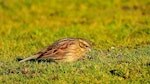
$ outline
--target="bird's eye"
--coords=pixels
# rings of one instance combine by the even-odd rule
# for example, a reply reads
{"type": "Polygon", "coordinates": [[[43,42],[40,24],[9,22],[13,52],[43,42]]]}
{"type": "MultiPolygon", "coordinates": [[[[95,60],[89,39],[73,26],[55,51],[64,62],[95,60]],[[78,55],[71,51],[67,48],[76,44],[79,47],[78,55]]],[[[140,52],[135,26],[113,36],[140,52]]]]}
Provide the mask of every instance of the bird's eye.
{"type": "Polygon", "coordinates": [[[88,48],[90,46],[82,42],[80,42],[79,45],[81,48],[88,48]]]}
{"type": "Polygon", "coordinates": [[[90,47],[88,46],[86,45],[86,47],[90,47]]]}

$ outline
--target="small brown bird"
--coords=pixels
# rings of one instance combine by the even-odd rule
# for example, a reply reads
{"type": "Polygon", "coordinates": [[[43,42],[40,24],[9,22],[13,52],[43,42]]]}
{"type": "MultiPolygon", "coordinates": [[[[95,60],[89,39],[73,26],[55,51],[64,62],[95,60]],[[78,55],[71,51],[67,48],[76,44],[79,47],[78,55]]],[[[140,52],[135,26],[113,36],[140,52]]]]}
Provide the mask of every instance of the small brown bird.
{"type": "Polygon", "coordinates": [[[87,40],[83,38],[63,38],[65,39],[61,39],[55,42],[44,49],[40,51],[34,55],[30,57],[24,59],[18,62],[23,62],[33,59],[48,59],[52,60],[56,62],[70,62],[75,61],[84,57],[88,51],[91,51],[92,47],[91,41],[90,43],[88,40],[87,40]]]}

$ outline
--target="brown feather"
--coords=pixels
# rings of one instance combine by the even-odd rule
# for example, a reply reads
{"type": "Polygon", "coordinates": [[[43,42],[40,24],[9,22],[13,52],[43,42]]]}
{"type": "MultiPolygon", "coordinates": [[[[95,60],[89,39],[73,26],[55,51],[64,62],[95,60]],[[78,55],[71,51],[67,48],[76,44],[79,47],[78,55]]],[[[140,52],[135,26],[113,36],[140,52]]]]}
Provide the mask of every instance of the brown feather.
{"type": "MultiPolygon", "coordinates": [[[[23,62],[31,59],[43,59],[47,58],[53,60],[62,60],[60,59],[65,60],[65,58],[67,62],[68,58],[71,60],[80,58],[80,56],[82,53],[83,52],[87,51],[85,50],[84,47],[79,47],[79,40],[83,40],[84,41],[90,45],[89,43],[90,42],[84,39],[78,38],[64,38],[66,39],[62,39],[57,41],[45,48],[34,55],[30,57],[24,59],[19,62],[23,62]],[[80,49],[81,48],[82,48],[84,49],[80,49]],[[82,51],[83,50],[84,50],[86,51],[82,51]]],[[[84,46],[86,44],[82,45],[84,46]]]]}

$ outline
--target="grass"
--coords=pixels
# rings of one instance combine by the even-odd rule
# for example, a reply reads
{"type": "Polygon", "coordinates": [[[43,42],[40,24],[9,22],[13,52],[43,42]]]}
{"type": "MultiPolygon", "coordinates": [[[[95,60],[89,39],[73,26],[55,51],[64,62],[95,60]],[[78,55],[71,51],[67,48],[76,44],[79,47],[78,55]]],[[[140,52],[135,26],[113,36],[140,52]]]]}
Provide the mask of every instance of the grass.
{"type": "Polygon", "coordinates": [[[34,0],[27,1],[25,0],[1,0],[0,3],[0,83],[4,83],[8,84],[13,83],[60,83],[64,84],[69,83],[112,83],[116,84],[125,83],[134,83],[132,84],[143,83],[148,84],[150,76],[150,14],[149,9],[150,11],[149,0],[134,0],[130,1],[126,0],[116,0],[114,1],[110,0],[106,1],[90,0],[82,0],[78,1],[64,0],[38,0],[40,1],[34,0]],[[91,59],[82,60],[72,63],[61,63],[37,62],[32,62],[18,63],[17,59],[27,57],[31,55],[53,42],[61,38],[65,38],[68,37],[80,37],[87,38],[95,44],[93,53],[89,53],[91,59]]]}

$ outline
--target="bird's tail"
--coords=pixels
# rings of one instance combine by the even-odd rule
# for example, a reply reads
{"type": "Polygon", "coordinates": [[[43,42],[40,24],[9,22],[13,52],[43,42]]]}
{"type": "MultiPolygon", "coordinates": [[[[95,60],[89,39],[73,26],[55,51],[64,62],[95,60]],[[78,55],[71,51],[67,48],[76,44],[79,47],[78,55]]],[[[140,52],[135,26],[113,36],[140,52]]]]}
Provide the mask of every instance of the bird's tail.
{"type": "Polygon", "coordinates": [[[33,59],[37,59],[39,56],[39,54],[35,54],[35,55],[28,57],[19,61],[20,63],[23,62],[33,59]]]}

